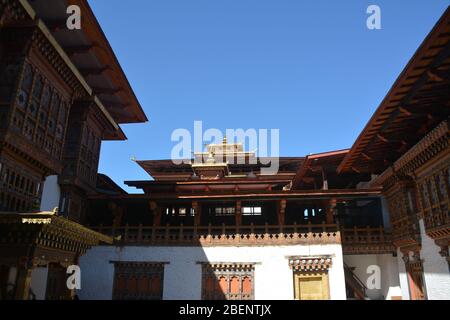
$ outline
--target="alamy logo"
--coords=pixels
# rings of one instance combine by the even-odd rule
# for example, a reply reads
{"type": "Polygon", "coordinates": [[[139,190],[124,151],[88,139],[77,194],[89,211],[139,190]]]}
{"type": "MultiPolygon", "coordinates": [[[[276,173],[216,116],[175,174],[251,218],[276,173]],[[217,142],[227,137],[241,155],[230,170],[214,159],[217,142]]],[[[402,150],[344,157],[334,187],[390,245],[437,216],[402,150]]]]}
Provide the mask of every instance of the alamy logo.
{"type": "Polygon", "coordinates": [[[369,289],[377,289],[377,290],[381,289],[381,270],[379,266],[377,265],[371,265],[367,267],[366,273],[369,275],[366,282],[366,287],[369,289]]]}
{"type": "Polygon", "coordinates": [[[80,290],[81,288],[81,271],[79,266],[75,265],[70,265],[67,269],[66,273],[71,275],[67,279],[66,283],[67,287],[70,291],[75,289],[80,290]]]}
{"type": "Polygon", "coordinates": [[[218,129],[212,128],[208,129],[203,132],[203,125],[202,121],[194,121],[193,136],[188,129],[183,128],[179,128],[173,131],[171,137],[171,141],[176,143],[171,152],[171,159],[174,164],[193,164],[210,163],[223,163],[225,159],[227,164],[261,164],[261,175],[272,175],[277,174],[279,167],[279,129],[257,129],[251,128],[246,130],[242,129],[226,129],[225,134],[218,129]],[[238,143],[244,143],[250,152],[245,152],[238,148],[238,143]],[[209,145],[208,151],[203,153],[204,145],[209,145]],[[231,142],[231,145],[224,144],[224,141],[231,142]],[[198,155],[191,159],[193,154],[198,155]],[[211,148],[214,144],[217,148],[211,148]]]}
{"type": "Polygon", "coordinates": [[[67,28],[70,30],[80,30],[81,28],[81,10],[79,6],[75,5],[71,5],[67,7],[66,13],[70,15],[67,19],[66,24],[67,28]]]}
{"type": "Polygon", "coordinates": [[[379,6],[377,5],[371,5],[367,7],[366,13],[371,15],[366,19],[366,25],[369,30],[372,30],[377,29],[377,30],[381,29],[381,10],[379,6]]]}

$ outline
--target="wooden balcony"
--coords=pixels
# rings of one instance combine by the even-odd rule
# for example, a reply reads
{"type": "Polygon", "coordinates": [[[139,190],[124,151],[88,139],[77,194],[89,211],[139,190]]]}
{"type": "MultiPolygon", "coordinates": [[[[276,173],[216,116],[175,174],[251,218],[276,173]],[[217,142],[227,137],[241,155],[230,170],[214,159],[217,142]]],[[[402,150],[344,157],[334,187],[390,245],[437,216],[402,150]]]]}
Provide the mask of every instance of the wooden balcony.
{"type": "Polygon", "coordinates": [[[336,224],[324,224],[290,225],[279,226],[277,225],[262,225],[228,226],[224,225],[218,226],[214,225],[202,226],[137,226],[126,226],[117,228],[100,226],[91,226],[92,229],[115,238],[115,245],[177,246],[243,246],[266,245],[289,245],[302,244],[306,245],[315,244],[337,244],[341,243],[341,237],[336,224]]]}
{"type": "Polygon", "coordinates": [[[375,254],[392,253],[396,251],[392,243],[392,234],[384,229],[383,227],[373,228],[369,227],[363,228],[356,228],[341,228],[340,230],[344,255],[345,254],[375,254]]]}
{"type": "Polygon", "coordinates": [[[419,226],[417,218],[414,214],[414,216],[410,215],[411,216],[405,216],[398,218],[392,220],[393,234],[392,241],[396,247],[415,246],[419,245],[421,243],[419,226]]]}

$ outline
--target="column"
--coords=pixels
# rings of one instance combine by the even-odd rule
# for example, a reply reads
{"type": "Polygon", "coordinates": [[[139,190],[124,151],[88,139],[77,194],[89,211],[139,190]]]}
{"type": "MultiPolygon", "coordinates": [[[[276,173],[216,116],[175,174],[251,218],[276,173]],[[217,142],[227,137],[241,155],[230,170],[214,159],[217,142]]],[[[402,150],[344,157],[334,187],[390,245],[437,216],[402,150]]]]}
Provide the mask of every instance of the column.
{"type": "Polygon", "coordinates": [[[158,206],[156,202],[152,201],[150,201],[149,206],[153,213],[153,226],[160,226],[161,224],[162,207],[158,206]]]}
{"type": "Polygon", "coordinates": [[[29,298],[29,294],[31,282],[31,276],[33,268],[33,267],[27,263],[24,265],[19,267],[17,271],[16,283],[15,294],[15,299],[18,300],[28,300],[29,298]]]}
{"type": "Polygon", "coordinates": [[[194,211],[194,225],[199,226],[201,225],[201,207],[198,202],[199,201],[192,201],[192,207],[194,211]]]}
{"type": "Polygon", "coordinates": [[[242,201],[238,200],[235,205],[235,222],[236,226],[241,226],[242,222],[241,202],[242,201]]]}
{"type": "Polygon", "coordinates": [[[285,224],[285,216],[286,200],[284,199],[280,199],[278,205],[278,223],[281,227],[282,226],[285,224]]]}

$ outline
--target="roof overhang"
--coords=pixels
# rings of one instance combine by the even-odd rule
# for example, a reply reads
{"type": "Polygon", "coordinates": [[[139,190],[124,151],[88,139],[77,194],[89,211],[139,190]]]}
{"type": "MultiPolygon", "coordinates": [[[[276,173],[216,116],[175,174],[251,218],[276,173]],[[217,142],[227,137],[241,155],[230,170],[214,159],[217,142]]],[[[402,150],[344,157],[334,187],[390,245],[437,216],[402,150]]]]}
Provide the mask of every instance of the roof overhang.
{"type": "Polygon", "coordinates": [[[97,96],[117,123],[129,123],[144,122],[148,120],[127,79],[124,72],[115,55],[92,10],[86,0],[53,0],[49,6],[48,0],[34,0],[29,3],[25,0],[19,0],[27,7],[29,12],[33,11],[45,24],[50,33],[56,40],[84,78],[91,89],[93,94],[97,96]],[[77,5],[81,10],[81,30],[69,30],[66,26],[67,15],[66,10],[69,5],[77,5]]]}
{"type": "Polygon", "coordinates": [[[444,119],[448,118],[450,107],[449,102],[450,82],[449,78],[450,68],[450,7],[445,12],[415,53],[358,137],[350,150],[337,169],[338,173],[355,171],[356,172],[381,173],[422,137],[429,132],[444,119]]]}

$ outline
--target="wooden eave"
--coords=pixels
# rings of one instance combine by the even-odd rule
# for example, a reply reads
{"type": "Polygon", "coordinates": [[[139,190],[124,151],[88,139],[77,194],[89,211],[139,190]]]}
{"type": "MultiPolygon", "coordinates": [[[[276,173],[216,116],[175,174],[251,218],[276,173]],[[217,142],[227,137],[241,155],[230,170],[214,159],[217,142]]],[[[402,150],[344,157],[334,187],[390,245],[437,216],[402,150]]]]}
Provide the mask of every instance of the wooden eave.
{"type": "Polygon", "coordinates": [[[33,0],[31,5],[38,15],[49,27],[52,33],[78,68],[85,73],[86,79],[94,94],[97,95],[117,123],[131,123],[144,122],[148,120],[122,68],[98,22],[91,8],[86,0],[53,0],[50,7],[47,0],[33,0]],[[64,26],[67,18],[66,8],[70,5],[76,5],[80,7],[82,14],[82,30],[69,30],[64,26]]]}
{"type": "Polygon", "coordinates": [[[92,230],[80,224],[57,215],[55,212],[36,212],[22,213],[0,212],[0,225],[42,226],[41,230],[38,235],[40,238],[45,233],[55,234],[62,239],[66,238],[76,238],[87,246],[97,245],[101,243],[112,244],[113,239],[110,237],[92,230]]]}
{"type": "Polygon", "coordinates": [[[330,166],[337,166],[343,158],[349,151],[349,149],[342,149],[344,150],[339,150],[321,153],[308,155],[302,165],[298,169],[293,180],[293,188],[298,187],[302,182],[305,177],[308,176],[308,172],[316,167],[318,168],[322,168],[330,166]]]}
{"type": "Polygon", "coordinates": [[[376,197],[381,196],[382,188],[372,188],[370,189],[344,189],[322,190],[310,190],[278,191],[249,191],[227,192],[176,193],[161,193],[149,195],[147,194],[127,194],[114,196],[102,195],[98,194],[89,196],[89,199],[113,199],[118,200],[123,199],[162,200],[189,199],[193,200],[198,199],[215,199],[219,200],[236,199],[257,199],[261,200],[266,199],[268,200],[283,199],[313,200],[318,199],[338,199],[349,200],[357,198],[376,197]]]}
{"type": "Polygon", "coordinates": [[[450,84],[449,78],[450,68],[450,8],[449,7],[417,50],[356,140],[351,149],[337,169],[338,173],[354,171],[358,172],[381,173],[422,137],[441,121],[448,118],[450,110],[449,100],[450,84]]]}

